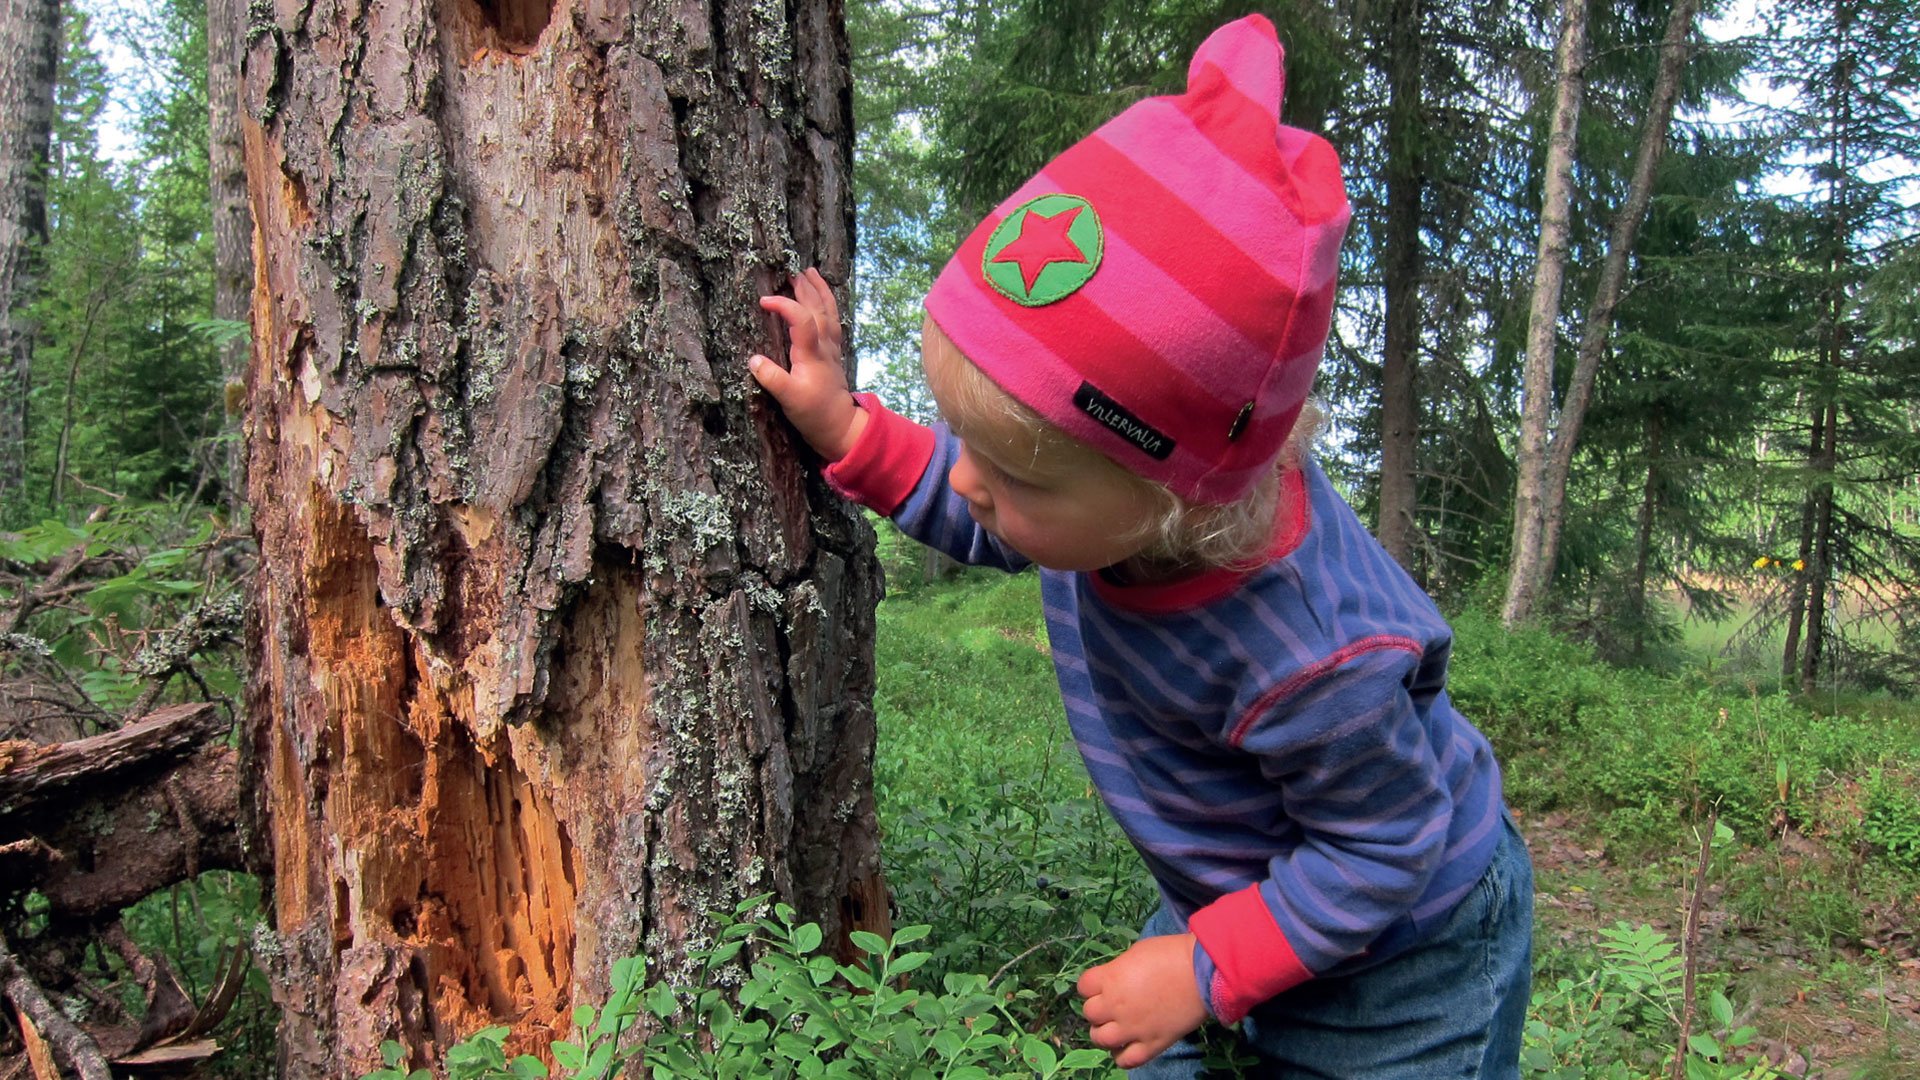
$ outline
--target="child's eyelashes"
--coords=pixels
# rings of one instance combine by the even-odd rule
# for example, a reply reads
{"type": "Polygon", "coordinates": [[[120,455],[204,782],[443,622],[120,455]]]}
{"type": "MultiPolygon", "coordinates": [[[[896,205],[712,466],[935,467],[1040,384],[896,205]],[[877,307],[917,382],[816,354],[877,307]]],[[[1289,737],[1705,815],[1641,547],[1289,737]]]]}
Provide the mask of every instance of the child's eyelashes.
{"type": "Polygon", "coordinates": [[[977,466],[983,474],[990,476],[998,482],[1008,487],[1023,488],[1034,486],[1031,481],[1011,473],[995,462],[977,452],[973,452],[972,456],[977,466]]]}

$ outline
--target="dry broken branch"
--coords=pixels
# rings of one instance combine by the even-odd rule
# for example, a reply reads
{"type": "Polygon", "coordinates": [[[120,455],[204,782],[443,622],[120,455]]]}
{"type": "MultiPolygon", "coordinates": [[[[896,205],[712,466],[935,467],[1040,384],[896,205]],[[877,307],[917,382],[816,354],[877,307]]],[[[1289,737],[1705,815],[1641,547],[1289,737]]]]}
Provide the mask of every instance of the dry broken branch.
{"type": "Polygon", "coordinates": [[[167,707],[148,714],[120,729],[102,735],[45,746],[21,742],[0,743],[0,829],[11,818],[24,816],[37,805],[69,798],[74,789],[83,785],[97,792],[102,785],[124,783],[124,774],[139,769],[163,769],[200,749],[220,732],[225,723],[218,707],[210,702],[167,707]]]}
{"type": "Polygon", "coordinates": [[[97,1044],[52,1004],[40,987],[20,964],[8,947],[4,938],[0,938],[0,993],[17,1011],[24,1025],[30,1024],[63,1061],[84,1080],[112,1080],[111,1070],[97,1044]]]}

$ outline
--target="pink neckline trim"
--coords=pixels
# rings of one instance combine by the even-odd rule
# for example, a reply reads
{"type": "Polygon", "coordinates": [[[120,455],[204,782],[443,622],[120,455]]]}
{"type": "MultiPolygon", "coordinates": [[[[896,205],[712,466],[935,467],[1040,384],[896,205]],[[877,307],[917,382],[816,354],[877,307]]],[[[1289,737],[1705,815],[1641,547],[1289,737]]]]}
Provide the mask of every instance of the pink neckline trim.
{"type": "Polygon", "coordinates": [[[1303,470],[1291,467],[1282,474],[1280,499],[1276,515],[1274,537],[1266,562],[1249,568],[1217,568],[1172,581],[1138,585],[1117,585],[1096,571],[1087,576],[1094,593],[1114,608],[1150,614],[1162,614],[1195,608],[1231,594],[1269,562],[1292,554],[1304,539],[1312,523],[1303,470]]]}

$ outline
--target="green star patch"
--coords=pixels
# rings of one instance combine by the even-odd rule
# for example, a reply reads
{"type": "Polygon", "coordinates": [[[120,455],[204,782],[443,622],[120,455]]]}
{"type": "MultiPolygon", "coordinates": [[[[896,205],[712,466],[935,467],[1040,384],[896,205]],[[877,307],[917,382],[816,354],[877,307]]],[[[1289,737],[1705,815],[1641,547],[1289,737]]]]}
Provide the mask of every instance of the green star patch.
{"type": "Polygon", "coordinates": [[[1069,194],[1046,194],[1027,201],[1008,215],[990,235],[985,246],[982,271],[987,282],[999,293],[1024,306],[1044,306],[1066,298],[1091,280],[1103,258],[1104,231],[1096,211],[1087,199],[1069,194]]]}

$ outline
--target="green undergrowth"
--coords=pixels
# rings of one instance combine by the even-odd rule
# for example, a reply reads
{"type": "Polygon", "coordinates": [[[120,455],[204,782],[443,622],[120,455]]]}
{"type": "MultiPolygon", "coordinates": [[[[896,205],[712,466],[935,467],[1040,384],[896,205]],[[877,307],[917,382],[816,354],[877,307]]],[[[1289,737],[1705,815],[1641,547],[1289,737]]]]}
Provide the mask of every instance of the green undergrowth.
{"type": "MultiPolygon", "coordinates": [[[[647,983],[637,961],[622,967],[611,1002],[582,1008],[552,1076],[607,1076],[618,1061],[645,1061],[657,1076],[1120,1076],[1088,1042],[1071,987],[1080,972],[1127,947],[1156,898],[1144,871],[1091,792],[1068,736],[1046,649],[1035,576],[964,572],[925,582],[918,561],[895,555],[879,619],[876,784],[896,937],[858,936],[852,964],[822,957],[820,935],[781,909],[744,909],[715,933],[708,980],[690,987],[647,983]]],[[[1664,1077],[1678,1055],[1690,1080],[1781,1077],[1757,1052],[1782,1045],[1750,965],[1715,965],[1730,937],[1780,935],[1857,944],[1872,916],[1866,897],[1920,890],[1920,742],[1913,711],[1885,701],[1872,713],[1823,713],[1791,698],[1694,676],[1621,671],[1549,632],[1505,633],[1493,619],[1471,612],[1457,617],[1452,696],[1502,754],[1509,797],[1523,817],[1561,816],[1606,858],[1551,872],[1558,885],[1612,897],[1583,927],[1545,910],[1521,1072],[1530,1079],[1664,1077]],[[1694,868],[1708,819],[1717,820],[1706,882],[1720,915],[1714,946],[1689,957],[1673,911],[1698,879],[1694,868]]],[[[508,1060],[499,1028],[463,1042],[440,1065],[461,1080],[550,1074],[532,1059],[508,1060]]],[[[1249,1075],[1230,1032],[1204,1031],[1218,1076],[1249,1075]]],[[[1879,962],[1857,950],[1815,955],[1812,967],[1859,972],[1879,962]]],[[[383,1078],[407,1076],[397,1056],[383,1078]]]]}
{"type": "Polygon", "coordinates": [[[1589,820],[1620,856],[1655,855],[1670,849],[1687,824],[1713,812],[1742,836],[1756,839],[1791,831],[1852,851],[1890,870],[1920,870],[1920,708],[1882,697],[1853,712],[1833,713],[1787,694],[1710,680],[1698,672],[1664,675],[1614,668],[1599,663],[1582,647],[1541,630],[1506,631],[1490,616],[1470,611],[1455,617],[1456,642],[1449,686],[1453,701],[1494,742],[1502,760],[1508,797],[1517,807],[1536,812],[1566,810],[1589,820]]]}

